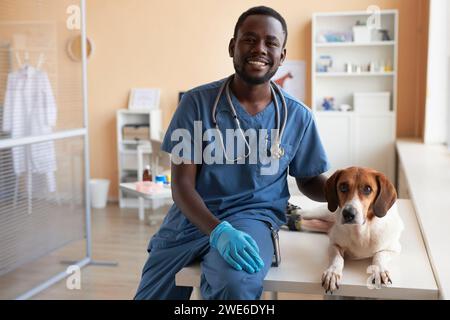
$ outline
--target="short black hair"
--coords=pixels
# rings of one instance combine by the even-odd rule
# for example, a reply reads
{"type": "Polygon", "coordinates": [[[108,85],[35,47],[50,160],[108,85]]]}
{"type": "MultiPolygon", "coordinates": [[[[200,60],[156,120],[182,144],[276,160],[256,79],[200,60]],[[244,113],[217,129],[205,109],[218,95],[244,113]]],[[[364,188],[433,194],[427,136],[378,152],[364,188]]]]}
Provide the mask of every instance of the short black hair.
{"type": "Polygon", "coordinates": [[[234,29],[234,33],[233,37],[236,39],[239,28],[240,28],[244,21],[248,16],[255,15],[263,15],[270,16],[276,19],[281,23],[283,31],[285,35],[285,36],[283,44],[283,48],[285,47],[287,40],[288,31],[287,30],[287,25],[285,19],[278,12],[271,8],[266,6],[256,6],[258,7],[253,7],[249,9],[240,15],[234,29]]]}

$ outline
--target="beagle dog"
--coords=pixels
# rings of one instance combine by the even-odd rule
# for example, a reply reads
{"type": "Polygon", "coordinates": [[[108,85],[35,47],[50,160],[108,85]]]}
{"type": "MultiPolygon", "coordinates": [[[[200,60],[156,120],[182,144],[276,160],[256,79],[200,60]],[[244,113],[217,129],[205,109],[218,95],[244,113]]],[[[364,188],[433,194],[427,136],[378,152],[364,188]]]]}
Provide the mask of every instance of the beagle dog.
{"type": "Polygon", "coordinates": [[[393,255],[400,253],[401,247],[399,240],[404,227],[396,206],[397,193],[391,182],[381,173],[371,169],[359,167],[350,167],[346,169],[336,171],[327,181],[325,191],[328,204],[311,210],[299,210],[302,221],[302,226],[316,226],[316,231],[328,231],[330,242],[329,253],[330,265],[324,272],[322,276],[322,285],[326,293],[336,291],[339,287],[344,265],[344,258],[355,259],[372,258],[372,264],[369,268],[371,275],[372,282],[378,289],[383,285],[392,284],[387,265],[393,255]],[[322,227],[318,226],[317,221],[323,221],[322,227]]]}

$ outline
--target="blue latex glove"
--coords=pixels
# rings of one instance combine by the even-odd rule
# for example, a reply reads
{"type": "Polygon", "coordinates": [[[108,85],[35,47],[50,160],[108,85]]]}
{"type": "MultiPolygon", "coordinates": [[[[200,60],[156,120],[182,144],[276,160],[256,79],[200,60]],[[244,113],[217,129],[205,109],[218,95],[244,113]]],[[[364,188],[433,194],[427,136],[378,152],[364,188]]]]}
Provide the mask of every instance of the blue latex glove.
{"type": "Polygon", "coordinates": [[[225,221],[224,221],[217,225],[210,235],[210,243],[213,248],[217,249],[223,258],[234,268],[239,271],[244,270],[249,273],[257,272],[265,265],[259,255],[259,249],[256,243],[252,237],[246,233],[235,229],[232,225],[225,221]]]}

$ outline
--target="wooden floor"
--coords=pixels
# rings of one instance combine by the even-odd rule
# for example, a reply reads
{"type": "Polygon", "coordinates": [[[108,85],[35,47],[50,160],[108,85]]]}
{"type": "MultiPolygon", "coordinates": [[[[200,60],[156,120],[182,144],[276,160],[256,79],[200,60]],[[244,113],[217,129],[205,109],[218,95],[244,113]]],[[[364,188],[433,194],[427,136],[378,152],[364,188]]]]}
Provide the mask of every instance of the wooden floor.
{"type": "MultiPolygon", "coordinates": [[[[118,263],[117,267],[93,266],[88,266],[81,269],[81,290],[68,290],[66,284],[66,278],[37,295],[32,299],[132,299],[138,285],[142,268],[147,258],[146,248],[150,238],[158,228],[159,224],[151,226],[138,220],[137,209],[119,209],[117,205],[113,204],[104,209],[93,209],[92,215],[93,259],[100,261],[109,261],[118,263]]],[[[62,263],[63,260],[82,258],[85,251],[85,241],[80,241],[66,246],[48,256],[0,277],[0,299],[12,299],[55,274],[67,269],[67,264],[62,263]]],[[[322,296],[314,296],[279,293],[279,299],[322,299],[322,296]]],[[[268,298],[268,294],[264,294],[263,299],[268,298]]]]}

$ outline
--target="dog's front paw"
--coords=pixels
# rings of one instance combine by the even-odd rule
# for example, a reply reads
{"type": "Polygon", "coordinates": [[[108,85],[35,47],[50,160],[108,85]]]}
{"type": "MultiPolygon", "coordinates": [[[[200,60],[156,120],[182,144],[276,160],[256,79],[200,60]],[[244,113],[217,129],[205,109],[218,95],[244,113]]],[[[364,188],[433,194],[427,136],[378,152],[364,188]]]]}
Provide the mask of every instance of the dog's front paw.
{"type": "Polygon", "coordinates": [[[371,275],[368,282],[369,286],[369,287],[379,289],[383,286],[388,286],[392,284],[392,280],[391,280],[389,272],[386,270],[377,265],[371,265],[370,267],[369,265],[367,272],[371,275]]]}
{"type": "Polygon", "coordinates": [[[334,290],[335,291],[339,289],[339,287],[340,281],[342,277],[342,273],[339,272],[334,268],[331,267],[325,271],[322,276],[322,286],[325,290],[325,294],[326,293],[330,292],[332,294],[334,290]]]}
{"type": "Polygon", "coordinates": [[[295,205],[288,202],[286,213],[287,222],[286,224],[289,230],[292,231],[300,231],[302,230],[301,226],[302,218],[300,214],[302,210],[300,207],[295,205]]]}

